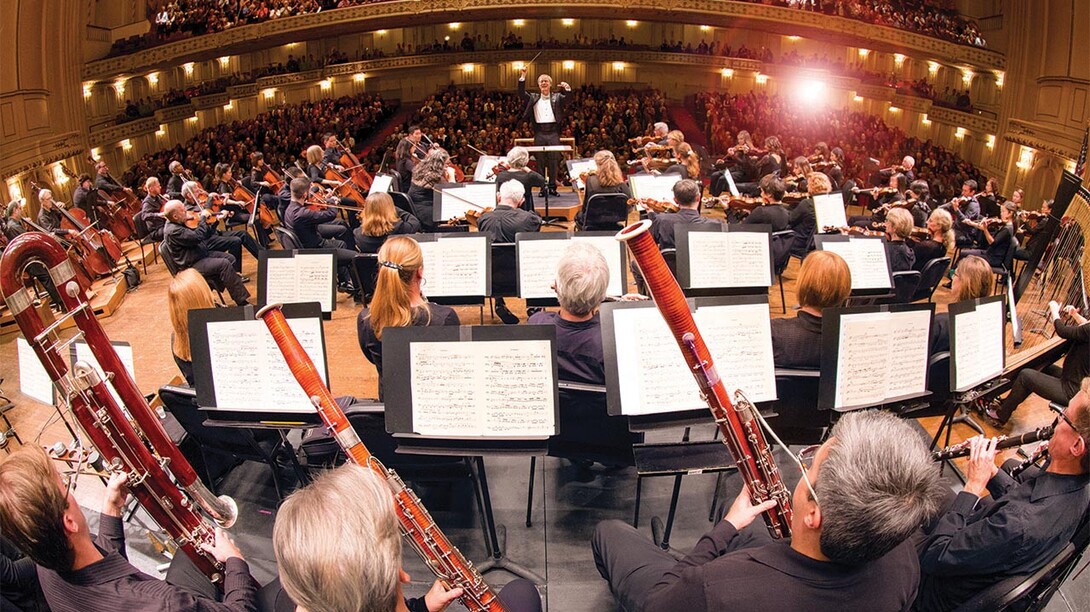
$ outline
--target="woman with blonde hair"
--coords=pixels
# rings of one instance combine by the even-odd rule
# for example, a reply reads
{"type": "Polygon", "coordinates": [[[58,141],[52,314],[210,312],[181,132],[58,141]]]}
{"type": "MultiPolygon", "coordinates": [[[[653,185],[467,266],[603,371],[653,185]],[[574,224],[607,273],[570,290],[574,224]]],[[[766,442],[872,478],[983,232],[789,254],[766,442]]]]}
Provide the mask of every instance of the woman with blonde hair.
{"type": "Polygon", "coordinates": [[[822,309],[843,306],[851,293],[851,273],[845,260],[831,251],[816,251],[804,258],[797,282],[797,295],[801,308],[795,318],[772,319],[771,324],[772,340],[775,366],[782,367],[818,368],[821,362],[822,309]]]}
{"type": "Polygon", "coordinates": [[[699,157],[688,143],[682,142],[674,147],[674,155],[677,162],[666,169],[661,173],[666,174],[679,174],[684,178],[695,180],[700,180],[700,162],[699,157]]]}
{"type": "Polygon", "coordinates": [[[307,175],[313,183],[332,188],[339,186],[342,182],[326,179],[324,175],[324,164],[323,159],[324,151],[320,145],[312,145],[306,149],[305,154],[307,165],[307,175]]]}
{"type": "Polygon", "coordinates": [[[354,230],[354,238],[357,249],[362,253],[376,253],[390,235],[411,234],[420,230],[421,225],[418,219],[410,213],[395,207],[392,197],[387,192],[377,192],[367,196],[363,211],[359,214],[360,226],[354,230]]]}
{"type": "MultiPolygon", "coordinates": [[[[951,281],[951,303],[987,297],[993,293],[995,275],[990,264],[982,257],[975,255],[969,255],[960,259],[956,266],[951,281]]],[[[931,337],[931,354],[949,350],[949,312],[935,314],[933,321],[931,337]]]]}
{"type": "Polygon", "coordinates": [[[369,307],[361,311],[357,321],[358,340],[364,356],[375,366],[379,376],[381,398],[382,358],[382,337],[385,329],[391,327],[459,325],[460,321],[455,311],[449,307],[429,302],[421,291],[424,281],[424,265],[422,252],[415,240],[406,236],[391,236],[379,250],[375,292],[369,307]]]}
{"type": "Polygon", "coordinates": [[[194,378],[190,340],[188,315],[191,310],[215,308],[211,295],[211,289],[201,274],[194,269],[190,268],[179,272],[170,283],[168,290],[168,305],[172,330],[171,347],[174,360],[189,385],[194,387],[194,378]]]}
{"type": "Polygon", "coordinates": [[[900,272],[912,270],[915,263],[915,252],[907,241],[911,234],[913,227],[913,220],[911,214],[905,208],[894,208],[887,213],[886,228],[887,243],[886,247],[887,257],[892,272],[900,272]]]}
{"type": "Polygon", "coordinates": [[[433,216],[434,186],[446,180],[446,165],[449,160],[449,154],[440,147],[429,151],[423,160],[416,164],[413,169],[411,185],[407,194],[412,202],[413,209],[423,229],[427,231],[433,230],[436,226],[433,216]]]}
{"type": "Polygon", "coordinates": [[[953,220],[949,212],[943,209],[935,209],[929,216],[926,223],[928,237],[924,239],[910,242],[915,253],[915,263],[913,268],[921,271],[928,262],[934,259],[944,257],[954,245],[953,220]]]}
{"type": "Polygon", "coordinates": [[[584,222],[587,203],[591,197],[600,194],[623,194],[627,200],[632,197],[631,187],[626,180],[613,153],[607,150],[600,150],[593,155],[596,166],[596,173],[588,175],[585,181],[583,197],[583,206],[576,216],[576,225],[581,227],[584,222]]]}

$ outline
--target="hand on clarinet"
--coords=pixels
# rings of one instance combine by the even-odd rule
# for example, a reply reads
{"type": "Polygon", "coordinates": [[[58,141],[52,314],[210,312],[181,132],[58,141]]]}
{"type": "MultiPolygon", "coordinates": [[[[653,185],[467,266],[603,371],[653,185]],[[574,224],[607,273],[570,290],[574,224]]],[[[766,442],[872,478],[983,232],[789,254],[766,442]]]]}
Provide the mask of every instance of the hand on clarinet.
{"type": "Polygon", "coordinates": [[[219,563],[224,563],[231,558],[237,558],[244,561],[242,553],[226,531],[221,528],[216,528],[215,533],[215,543],[211,547],[207,544],[201,544],[201,549],[211,554],[219,563]]]}
{"type": "Polygon", "coordinates": [[[105,495],[103,499],[102,514],[120,518],[126,501],[128,497],[128,490],[127,486],[128,478],[128,473],[118,471],[111,474],[106,487],[105,495]]]}
{"type": "Polygon", "coordinates": [[[425,604],[429,612],[441,612],[447,608],[450,604],[463,595],[463,588],[448,589],[446,585],[440,580],[436,580],[424,597],[425,604]]]}
{"type": "Polygon", "coordinates": [[[982,436],[976,436],[970,440],[970,454],[967,472],[967,478],[964,490],[979,497],[987,496],[987,484],[998,471],[998,467],[995,462],[997,451],[996,447],[997,443],[996,438],[986,438],[982,436]]]}
{"type": "Polygon", "coordinates": [[[757,505],[754,505],[747,485],[743,485],[742,489],[728,511],[724,519],[732,524],[736,530],[740,531],[749,525],[757,517],[762,513],[775,507],[778,503],[774,500],[767,500],[757,505]]]}

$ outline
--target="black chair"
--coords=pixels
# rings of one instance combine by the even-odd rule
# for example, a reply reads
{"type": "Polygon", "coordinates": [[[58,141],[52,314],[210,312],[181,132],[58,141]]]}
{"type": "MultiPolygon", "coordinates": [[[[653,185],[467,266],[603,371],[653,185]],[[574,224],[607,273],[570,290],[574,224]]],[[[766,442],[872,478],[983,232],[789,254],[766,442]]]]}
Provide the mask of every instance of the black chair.
{"type": "Polygon", "coordinates": [[[145,258],[144,246],[149,244],[153,245],[153,264],[158,258],[158,250],[155,246],[157,242],[151,235],[145,220],[140,211],[132,216],[133,225],[138,243],[141,248],[140,262],[143,267],[145,276],[147,275],[146,256],[145,258]]]}
{"type": "Polygon", "coordinates": [[[617,193],[601,193],[591,196],[584,204],[580,222],[577,227],[577,231],[616,231],[622,228],[628,217],[628,198],[625,194],[617,193]]]}
{"type": "Polygon", "coordinates": [[[1003,265],[999,267],[992,266],[992,270],[996,275],[996,287],[997,291],[1000,286],[1005,286],[1013,268],[1015,254],[1019,247],[1019,243],[1016,237],[1012,237],[1007,250],[1004,256],[1003,265]]]}
{"type": "Polygon", "coordinates": [[[171,258],[168,250],[167,243],[165,241],[158,243],[157,250],[161,256],[168,271],[172,277],[176,276],[180,271],[171,258]]]}
{"type": "Polygon", "coordinates": [[[677,275],[677,253],[676,248],[665,248],[660,251],[661,254],[667,265],[667,266],[671,273],[676,279],[677,275]]]}
{"type": "Polygon", "coordinates": [[[920,279],[916,289],[909,301],[914,302],[925,298],[930,302],[932,301],[933,293],[944,278],[951,263],[951,258],[947,257],[941,257],[930,260],[926,263],[920,273],[920,279]]]}
{"type": "Polygon", "coordinates": [[[518,289],[516,243],[510,243],[491,243],[491,265],[492,287],[490,310],[493,317],[495,316],[494,303],[496,297],[517,297],[518,289]]]}
{"type": "Polygon", "coordinates": [[[783,283],[783,273],[790,262],[791,250],[795,235],[794,230],[788,229],[772,233],[771,239],[771,249],[774,266],[774,272],[777,277],[780,289],[781,296],[782,312],[786,315],[786,304],[785,293],[783,283]]]}
{"type": "Polygon", "coordinates": [[[768,423],[777,433],[785,444],[814,444],[823,442],[832,423],[832,412],[827,410],[818,410],[817,403],[820,375],[819,370],[776,368],[777,399],[774,405],[776,415],[768,419],[768,423]]]}
{"type": "Polygon", "coordinates": [[[903,304],[911,302],[916,290],[920,283],[921,275],[920,271],[911,270],[907,271],[893,272],[892,277],[894,282],[892,303],[899,304],[903,304]]]}
{"type": "Polygon", "coordinates": [[[1059,589],[1063,582],[1081,558],[1085,550],[1085,545],[1080,550],[1074,543],[1068,543],[1054,558],[1036,572],[1008,577],[988,587],[955,609],[955,612],[973,612],[1036,611],[1043,610],[1052,597],[1059,589]]]}
{"type": "Polygon", "coordinates": [[[364,306],[368,305],[374,293],[377,275],[378,255],[374,253],[361,253],[356,255],[353,260],[353,266],[357,279],[360,281],[362,290],[361,297],[364,306]]]}
{"type": "Polygon", "coordinates": [[[406,211],[416,216],[411,199],[405,193],[397,191],[390,191],[389,194],[396,208],[406,211]]]}
{"type": "MultiPolygon", "coordinates": [[[[214,426],[206,424],[207,415],[198,408],[195,390],[188,387],[167,385],[159,389],[159,396],[166,410],[183,428],[188,438],[193,440],[195,447],[188,445],[184,439],[180,447],[187,458],[198,469],[198,473],[206,486],[215,493],[217,485],[231,468],[245,460],[259,461],[267,464],[272,472],[274,487],[279,499],[283,501],[286,491],[277,462],[278,458],[294,464],[295,458],[279,432],[272,430],[214,426]],[[215,471],[218,466],[227,470],[215,471]]],[[[302,477],[301,469],[296,472],[302,477]]]]}
{"type": "Polygon", "coordinates": [[[300,240],[293,230],[283,225],[279,225],[274,228],[281,245],[281,248],[285,250],[297,250],[303,248],[300,240]]]}

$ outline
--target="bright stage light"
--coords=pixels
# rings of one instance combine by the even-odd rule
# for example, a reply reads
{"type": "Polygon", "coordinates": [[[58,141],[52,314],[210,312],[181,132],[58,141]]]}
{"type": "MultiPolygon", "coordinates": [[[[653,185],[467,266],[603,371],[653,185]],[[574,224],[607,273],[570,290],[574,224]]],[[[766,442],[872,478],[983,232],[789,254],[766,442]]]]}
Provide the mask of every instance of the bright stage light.
{"type": "Polygon", "coordinates": [[[794,89],[794,96],[798,102],[806,105],[810,107],[823,106],[826,101],[826,84],[822,81],[815,79],[803,79],[796,83],[794,89]]]}

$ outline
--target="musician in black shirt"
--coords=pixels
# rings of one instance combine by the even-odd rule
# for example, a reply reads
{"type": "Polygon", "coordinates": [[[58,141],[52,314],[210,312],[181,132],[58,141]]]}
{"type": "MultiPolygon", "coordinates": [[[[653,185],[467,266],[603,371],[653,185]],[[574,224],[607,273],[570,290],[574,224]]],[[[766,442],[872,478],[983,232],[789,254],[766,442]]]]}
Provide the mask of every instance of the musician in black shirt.
{"type": "Polygon", "coordinates": [[[532,192],[533,188],[542,188],[547,185],[544,176],[526,167],[530,156],[524,147],[513,147],[506,156],[509,169],[499,172],[495,177],[495,184],[500,185],[510,180],[516,180],[524,186],[525,192],[522,209],[531,212],[535,211],[532,192]]]}
{"type": "Polygon", "coordinates": [[[896,208],[889,211],[886,222],[886,234],[887,238],[886,249],[888,261],[892,272],[912,271],[915,262],[915,253],[907,241],[911,234],[913,226],[911,214],[903,208],[896,208]]]}
{"type": "Polygon", "coordinates": [[[78,187],[74,190],[72,198],[72,205],[84,211],[92,222],[99,220],[99,210],[102,206],[101,198],[97,190],[93,187],[91,177],[85,174],[78,177],[78,187]]]}
{"type": "Polygon", "coordinates": [[[159,179],[154,176],[146,178],[145,187],[147,195],[142,202],[141,210],[138,214],[148,232],[147,236],[151,237],[155,241],[162,241],[163,237],[165,222],[162,211],[167,201],[166,197],[162,195],[162,190],[159,179]]]}
{"type": "Polygon", "coordinates": [[[742,220],[742,224],[765,224],[770,225],[773,232],[782,231],[788,229],[790,213],[782,203],[782,199],[786,189],[783,180],[777,177],[771,175],[761,178],[760,185],[761,197],[763,204],[755,208],[742,220]]]}
{"type": "Polygon", "coordinates": [[[80,232],[75,229],[66,229],[62,227],[62,219],[64,218],[58,205],[54,202],[52,192],[48,189],[41,189],[38,194],[39,199],[41,206],[38,216],[37,223],[45,230],[52,233],[59,238],[65,238],[77,236],[80,232]]]}
{"type": "Polygon", "coordinates": [[[937,511],[945,490],[923,441],[905,421],[883,412],[860,412],[847,414],[836,423],[828,441],[815,451],[812,446],[803,453],[803,477],[795,487],[792,502],[791,541],[770,541],[762,525],[745,528],[776,502],[754,505],[745,487],[724,518],[679,562],[626,523],[611,520],[599,524],[591,542],[597,567],[624,609],[631,612],[730,610],[837,610],[842,611],[907,610],[914,598],[919,578],[918,560],[908,537],[937,511]]]}
{"type": "Polygon", "coordinates": [[[164,230],[164,242],[166,246],[166,254],[179,270],[194,268],[213,284],[217,283],[227,290],[237,305],[247,305],[250,294],[244,283],[248,280],[238,274],[234,256],[228,253],[210,250],[207,245],[207,238],[215,232],[215,227],[207,222],[212,213],[206,210],[196,213],[199,217],[196,228],[186,227],[187,212],[182,202],[173,199],[165,205],[163,212],[167,220],[164,230]]]}

